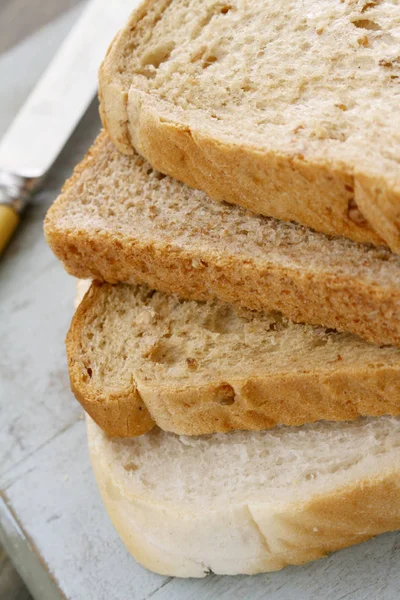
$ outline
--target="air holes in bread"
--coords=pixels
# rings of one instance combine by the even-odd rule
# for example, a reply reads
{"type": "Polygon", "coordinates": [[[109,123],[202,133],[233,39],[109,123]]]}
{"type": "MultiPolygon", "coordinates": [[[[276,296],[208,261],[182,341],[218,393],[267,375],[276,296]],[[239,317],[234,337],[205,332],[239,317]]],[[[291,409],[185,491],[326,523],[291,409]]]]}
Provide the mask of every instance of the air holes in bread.
{"type": "Polygon", "coordinates": [[[222,305],[216,312],[207,317],[204,323],[204,328],[211,332],[219,334],[226,334],[235,330],[240,322],[240,318],[234,308],[229,305],[222,305]]]}
{"type": "Polygon", "coordinates": [[[151,66],[157,69],[160,65],[168,60],[176,44],[172,41],[168,41],[153,48],[148,51],[143,57],[141,63],[142,67],[151,66]]]}
{"type": "Polygon", "coordinates": [[[134,463],[133,462],[129,462],[129,463],[123,465],[124,469],[129,472],[130,471],[137,471],[139,467],[134,463]]]}
{"type": "Polygon", "coordinates": [[[216,56],[212,55],[209,55],[204,58],[202,65],[203,69],[207,69],[207,68],[218,60],[216,56]]]}
{"type": "Polygon", "coordinates": [[[362,14],[369,10],[370,9],[375,7],[380,4],[382,0],[373,0],[366,2],[366,3],[361,10],[361,12],[362,14]]]}
{"type": "Polygon", "coordinates": [[[231,385],[227,383],[223,383],[216,391],[217,398],[218,402],[222,405],[226,405],[228,406],[234,404],[235,400],[235,392],[231,385]]]}
{"type": "Polygon", "coordinates": [[[228,14],[232,8],[232,6],[227,4],[220,4],[216,6],[212,6],[200,21],[197,27],[193,30],[191,38],[192,41],[196,39],[200,34],[209,24],[216,16],[221,16],[228,14]]]}
{"type": "Polygon", "coordinates": [[[322,337],[322,336],[314,339],[311,344],[313,348],[325,346],[327,344],[328,340],[328,338],[326,337],[322,337]]]}
{"type": "Polygon", "coordinates": [[[79,253],[79,252],[76,246],[72,244],[69,244],[68,247],[68,252],[72,255],[78,255],[79,253]]]}
{"type": "Polygon", "coordinates": [[[196,370],[198,366],[198,364],[195,358],[188,357],[186,360],[187,365],[190,370],[196,370]]]}
{"type": "Polygon", "coordinates": [[[363,226],[367,225],[367,221],[360,211],[354,199],[355,198],[351,198],[348,204],[348,216],[351,221],[357,225],[362,227],[363,226]]]}
{"type": "Polygon", "coordinates": [[[226,5],[224,6],[220,9],[220,13],[224,15],[228,13],[232,8],[232,6],[230,5],[226,5]]]}
{"type": "Polygon", "coordinates": [[[92,376],[92,370],[89,366],[86,370],[89,377],[90,379],[92,376]]]}
{"type": "Polygon", "coordinates": [[[353,25],[358,28],[363,29],[376,31],[381,29],[379,25],[375,22],[371,20],[367,19],[358,19],[353,21],[352,20],[353,25]]]}
{"type": "Polygon", "coordinates": [[[389,59],[380,59],[378,65],[386,68],[393,68],[396,66],[400,66],[400,56],[397,56],[397,57],[389,59]]]}
{"type": "Polygon", "coordinates": [[[173,365],[179,362],[181,354],[178,348],[174,347],[169,344],[164,340],[159,340],[142,356],[145,358],[149,358],[152,362],[162,364],[169,365],[173,365]]]}

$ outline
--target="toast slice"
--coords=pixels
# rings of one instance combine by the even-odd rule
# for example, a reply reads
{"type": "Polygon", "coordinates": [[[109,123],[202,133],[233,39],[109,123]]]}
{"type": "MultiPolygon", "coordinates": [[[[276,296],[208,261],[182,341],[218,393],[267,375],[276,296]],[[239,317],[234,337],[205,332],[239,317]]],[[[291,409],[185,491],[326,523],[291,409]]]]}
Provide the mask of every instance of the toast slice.
{"type": "Polygon", "coordinates": [[[75,313],[66,342],[72,390],[87,412],[109,435],[127,437],[143,433],[156,424],[164,430],[186,435],[208,434],[236,429],[255,430],[270,428],[277,424],[300,425],[320,420],[341,421],[354,419],[361,415],[400,415],[400,350],[390,347],[380,348],[351,335],[317,327],[294,324],[277,313],[258,313],[215,301],[204,302],[188,301],[143,286],[93,283],[75,313]]]}
{"type": "Polygon", "coordinates": [[[182,184],[155,171],[136,154],[130,157],[121,155],[103,132],[65,186],[61,195],[49,211],[45,224],[45,233],[49,244],[71,274],[83,279],[90,278],[111,282],[144,283],[151,287],[189,299],[204,300],[216,298],[250,309],[263,310],[278,310],[293,321],[317,324],[334,329],[350,331],[378,344],[400,344],[400,258],[386,249],[351,242],[343,238],[331,238],[300,226],[250,214],[241,208],[210,200],[204,193],[191,190],[182,184]]]}
{"type": "Polygon", "coordinates": [[[132,16],[111,46],[100,71],[101,112],[104,125],[120,151],[131,154],[133,147],[158,170],[206,192],[213,198],[244,206],[254,212],[302,224],[331,235],[342,235],[361,242],[385,243],[395,252],[400,253],[400,99],[398,92],[400,73],[398,42],[400,35],[400,4],[391,0],[347,0],[323,3],[319,0],[255,0],[251,2],[210,0],[199,3],[187,0],[147,0],[132,16]]]}
{"type": "Polygon", "coordinates": [[[298,428],[279,427],[263,432],[235,432],[195,438],[180,437],[155,429],[142,437],[127,439],[109,439],[91,420],[87,419],[89,448],[95,475],[103,500],[113,523],[131,553],[145,567],[162,574],[181,577],[203,577],[211,571],[218,574],[250,574],[278,570],[288,565],[298,565],[324,556],[328,553],[363,541],[382,532],[400,528],[400,420],[382,417],[375,419],[361,419],[348,424],[323,422],[298,428]]]}

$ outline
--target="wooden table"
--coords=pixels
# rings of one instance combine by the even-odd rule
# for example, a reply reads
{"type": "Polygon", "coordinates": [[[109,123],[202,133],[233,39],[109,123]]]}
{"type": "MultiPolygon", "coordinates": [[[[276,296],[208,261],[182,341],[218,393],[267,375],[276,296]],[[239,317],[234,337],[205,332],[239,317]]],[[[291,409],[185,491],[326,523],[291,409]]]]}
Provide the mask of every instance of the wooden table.
{"type": "MultiPolygon", "coordinates": [[[[101,503],[88,459],[82,411],[69,390],[63,340],[72,314],[75,285],[48,249],[42,236],[42,223],[46,210],[58,193],[62,183],[100,128],[95,102],[84,118],[53,170],[44,189],[26,213],[23,224],[0,262],[0,500],[0,539],[37,600],[188,600],[210,599],[229,600],[279,600],[397,600],[400,596],[400,533],[387,534],[304,567],[291,567],[280,572],[252,577],[226,577],[212,576],[199,580],[181,580],[155,575],[140,567],[128,554],[111,525],[101,503]]],[[[8,83],[0,87],[0,135],[77,15],[76,10],[49,26],[34,38],[0,58],[0,81],[8,83]]]]}
{"type": "Polygon", "coordinates": [[[0,5],[0,54],[4,52],[34,32],[47,23],[53,20],[68,9],[78,4],[80,0],[1,0],[0,5]]]}
{"type": "MultiPolygon", "coordinates": [[[[51,0],[1,0],[0,5],[0,55],[43,26],[79,2],[79,0],[59,0],[55,2],[51,0]]],[[[5,600],[29,600],[31,596],[25,586],[4,550],[0,547],[0,599],[5,600]]]]}

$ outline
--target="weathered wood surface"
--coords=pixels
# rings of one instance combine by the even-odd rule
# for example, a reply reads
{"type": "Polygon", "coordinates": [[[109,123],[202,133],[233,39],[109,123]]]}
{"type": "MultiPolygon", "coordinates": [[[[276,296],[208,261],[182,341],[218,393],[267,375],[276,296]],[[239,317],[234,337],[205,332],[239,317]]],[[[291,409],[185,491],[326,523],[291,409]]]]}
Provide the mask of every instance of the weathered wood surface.
{"type": "Polygon", "coordinates": [[[67,10],[78,4],[80,0],[1,0],[0,5],[0,54],[13,46],[37,30],[45,24],[50,22],[67,10]]]}
{"type": "MultiPolygon", "coordinates": [[[[79,2],[79,0],[59,0],[55,2],[51,0],[1,0],[0,5],[0,55],[4,52],[79,2]]],[[[0,545],[0,599],[5,600],[29,600],[31,596],[9,558],[0,545]]],[[[4,124],[9,117],[10,112],[4,110],[3,115],[4,124]]],[[[10,94],[9,99],[10,103],[15,101],[10,94]]],[[[7,425],[13,429],[15,422],[7,425]]],[[[7,88],[6,93],[11,92],[7,88]]],[[[2,362],[0,360],[0,370],[2,362]]]]}

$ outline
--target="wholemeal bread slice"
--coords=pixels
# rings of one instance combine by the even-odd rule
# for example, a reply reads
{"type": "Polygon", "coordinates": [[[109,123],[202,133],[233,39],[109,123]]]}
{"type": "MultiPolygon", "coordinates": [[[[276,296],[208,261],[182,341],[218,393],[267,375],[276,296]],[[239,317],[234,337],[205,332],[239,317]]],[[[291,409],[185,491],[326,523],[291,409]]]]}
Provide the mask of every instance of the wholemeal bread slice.
{"type": "Polygon", "coordinates": [[[103,122],[120,151],[132,154],[132,146],[157,169],[206,192],[213,198],[241,205],[255,212],[285,220],[292,220],[332,235],[343,235],[357,241],[388,244],[394,252],[400,253],[400,96],[398,92],[400,73],[399,45],[400,33],[400,4],[392,0],[277,0],[230,1],[212,0],[147,0],[134,14],[111,46],[100,71],[101,111],[103,122]]]}
{"type": "Polygon", "coordinates": [[[238,207],[212,201],[201,192],[191,190],[182,184],[155,171],[137,155],[126,157],[117,152],[107,137],[102,133],[86,158],[66,184],[60,197],[51,208],[46,219],[45,232],[49,244],[71,274],[81,278],[93,278],[110,282],[146,283],[151,287],[197,300],[219,298],[239,306],[260,310],[278,310],[294,321],[311,323],[341,330],[348,330],[378,344],[400,344],[400,258],[389,251],[337,238],[333,239],[300,226],[250,214],[238,207]]]}
{"type": "Polygon", "coordinates": [[[323,419],[334,421],[350,420],[362,415],[400,415],[400,350],[390,347],[380,348],[351,335],[289,322],[278,313],[259,313],[246,310],[237,311],[233,306],[216,301],[203,303],[183,300],[143,286],[93,283],[77,310],[66,340],[71,386],[77,398],[92,417],[110,436],[130,436],[144,433],[156,423],[163,429],[179,434],[196,435],[240,429],[255,430],[269,428],[276,424],[299,425],[323,419]]]}
{"type": "Polygon", "coordinates": [[[319,423],[298,428],[279,427],[264,432],[235,432],[195,438],[180,437],[155,429],[144,436],[128,439],[109,439],[89,418],[87,423],[89,447],[94,471],[103,500],[115,527],[133,556],[147,568],[165,575],[184,577],[203,577],[211,571],[220,574],[250,574],[278,570],[288,565],[296,565],[325,556],[329,552],[363,541],[382,532],[400,528],[400,423],[398,419],[381,417],[376,419],[361,419],[351,423],[319,423]]]}

